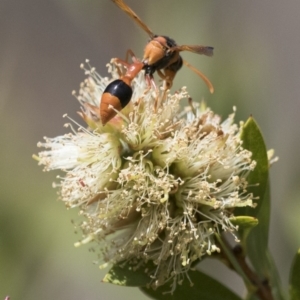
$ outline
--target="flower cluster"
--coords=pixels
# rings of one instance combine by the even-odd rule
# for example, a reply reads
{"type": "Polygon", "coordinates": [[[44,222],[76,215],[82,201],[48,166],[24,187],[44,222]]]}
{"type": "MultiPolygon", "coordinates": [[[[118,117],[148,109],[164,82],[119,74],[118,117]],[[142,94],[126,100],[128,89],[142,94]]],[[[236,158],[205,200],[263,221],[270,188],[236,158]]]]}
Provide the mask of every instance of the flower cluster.
{"type": "Polygon", "coordinates": [[[102,93],[109,82],[119,77],[120,68],[114,63],[109,64],[111,79],[103,78],[88,63],[82,67],[88,76],[81,86],[79,94],[74,93],[82,107],[80,114],[87,124],[87,129],[74,122],[78,128],[74,130],[74,125],[68,124],[71,129],[69,134],[53,138],[46,138],[39,146],[47,149],[39,153],[38,160],[46,171],[57,169],[63,170],[65,174],[56,185],[59,189],[60,199],[70,208],[79,207],[83,220],[79,225],[83,232],[83,238],[77,245],[93,242],[100,243],[99,249],[104,265],[122,262],[130,262],[138,267],[150,261],[155,267],[148,271],[152,286],[159,286],[170,280],[174,289],[195,263],[204,256],[220,250],[215,241],[215,234],[224,231],[230,232],[234,235],[236,228],[230,221],[235,207],[254,206],[253,195],[247,192],[247,176],[255,166],[255,162],[251,158],[251,152],[243,149],[240,137],[240,127],[234,123],[234,113],[222,122],[220,117],[204,106],[194,107],[185,88],[171,95],[161,87],[157,90],[148,87],[142,71],[131,84],[134,92],[130,103],[103,127],[99,115],[90,107],[99,106],[102,93]],[[185,109],[181,109],[181,102],[189,103],[185,109]]]}

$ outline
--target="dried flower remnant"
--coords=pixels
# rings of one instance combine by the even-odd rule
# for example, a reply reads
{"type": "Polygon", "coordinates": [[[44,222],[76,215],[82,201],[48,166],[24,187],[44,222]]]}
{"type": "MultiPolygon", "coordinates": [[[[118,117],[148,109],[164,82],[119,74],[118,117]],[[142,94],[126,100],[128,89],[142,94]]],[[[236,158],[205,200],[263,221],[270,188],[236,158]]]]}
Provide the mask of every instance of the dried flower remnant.
{"type": "Polygon", "coordinates": [[[88,77],[81,86],[79,94],[74,93],[82,106],[80,114],[87,124],[88,129],[79,125],[77,130],[70,124],[71,133],[54,138],[47,138],[38,146],[48,148],[38,154],[39,165],[44,165],[46,171],[56,169],[65,170],[65,176],[60,178],[56,185],[60,190],[60,197],[67,207],[79,207],[83,220],[79,225],[83,232],[83,239],[75,245],[93,242],[99,243],[103,266],[125,261],[135,264],[137,268],[151,260],[156,267],[148,271],[153,288],[170,281],[173,291],[191,268],[192,264],[204,256],[220,250],[215,242],[214,233],[225,231],[230,232],[234,235],[236,228],[230,221],[235,207],[254,206],[253,195],[247,192],[247,176],[255,166],[255,162],[251,158],[251,152],[243,149],[240,137],[240,127],[234,123],[234,112],[223,123],[219,117],[206,107],[197,107],[195,111],[188,107],[183,111],[179,104],[189,98],[185,87],[173,95],[162,93],[158,95],[156,91],[148,87],[142,71],[132,83],[134,93],[130,104],[104,126],[94,106],[98,107],[102,92],[109,82],[119,77],[117,66],[113,63],[108,65],[111,79],[103,78],[89,65],[83,67],[88,77]],[[154,102],[160,103],[154,110],[154,102]]]}

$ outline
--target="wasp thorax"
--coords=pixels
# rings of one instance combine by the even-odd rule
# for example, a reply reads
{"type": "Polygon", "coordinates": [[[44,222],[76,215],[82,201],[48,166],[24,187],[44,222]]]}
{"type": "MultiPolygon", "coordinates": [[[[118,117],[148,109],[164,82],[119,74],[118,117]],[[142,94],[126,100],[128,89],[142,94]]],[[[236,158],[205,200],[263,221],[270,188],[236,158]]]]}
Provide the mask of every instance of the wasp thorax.
{"type": "Polygon", "coordinates": [[[148,43],[145,48],[144,51],[143,63],[147,65],[151,65],[155,63],[164,57],[166,52],[166,46],[164,46],[158,38],[155,38],[148,43]]]}

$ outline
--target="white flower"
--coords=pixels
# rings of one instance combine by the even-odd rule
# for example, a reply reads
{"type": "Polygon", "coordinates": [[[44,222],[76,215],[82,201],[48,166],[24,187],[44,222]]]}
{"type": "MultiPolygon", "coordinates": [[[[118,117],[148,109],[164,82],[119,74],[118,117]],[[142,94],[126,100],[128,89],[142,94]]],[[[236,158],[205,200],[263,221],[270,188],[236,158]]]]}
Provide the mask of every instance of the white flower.
{"type": "Polygon", "coordinates": [[[141,71],[132,84],[134,93],[130,103],[109,122],[103,127],[95,106],[99,107],[101,96],[108,82],[119,77],[116,66],[113,62],[108,68],[112,76],[111,80],[103,78],[92,68],[85,69],[88,77],[82,85],[77,97],[82,106],[81,115],[88,125],[87,129],[80,126],[78,130],[66,135],[50,139],[38,145],[49,149],[39,153],[39,163],[45,166],[46,171],[56,169],[64,170],[66,174],[56,186],[60,186],[60,197],[68,207],[79,206],[84,221],[79,225],[83,232],[83,238],[77,245],[95,241],[99,243],[103,261],[112,264],[124,261],[136,262],[136,266],[142,266],[143,262],[151,261],[157,266],[148,272],[153,286],[159,286],[171,280],[173,289],[195,262],[204,256],[220,250],[216,245],[214,238],[214,232],[227,231],[234,235],[236,228],[230,221],[235,207],[253,206],[253,195],[247,192],[247,176],[255,166],[255,162],[251,160],[251,152],[243,149],[238,125],[234,124],[234,114],[230,115],[224,122],[208,108],[188,108],[182,112],[179,102],[186,101],[189,97],[185,87],[172,95],[149,88],[144,79],[144,75],[141,71]],[[154,103],[158,103],[156,109],[154,103]]]}
{"type": "Polygon", "coordinates": [[[71,133],[54,138],[45,138],[45,143],[38,143],[39,147],[51,148],[50,149],[39,153],[39,164],[45,165],[44,171],[56,169],[60,169],[66,172],[66,176],[61,178],[61,182],[56,186],[61,186],[61,199],[67,203],[70,207],[83,204],[91,200],[103,189],[110,185],[111,178],[116,178],[118,170],[121,166],[121,145],[119,140],[109,133],[98,134],[82,130],[82,131],[71,133]]]}

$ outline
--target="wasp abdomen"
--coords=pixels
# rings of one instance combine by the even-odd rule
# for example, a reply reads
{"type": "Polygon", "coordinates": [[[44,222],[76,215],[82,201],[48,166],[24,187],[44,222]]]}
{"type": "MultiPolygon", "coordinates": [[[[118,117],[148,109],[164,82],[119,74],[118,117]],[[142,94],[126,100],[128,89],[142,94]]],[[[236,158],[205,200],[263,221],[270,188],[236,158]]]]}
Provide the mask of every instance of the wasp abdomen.
{"type": "Polygon", "coordinates": [[[104,93],[108,93],[118,98],[122,108],[124,108],[129,102],[132,96],[132,90],[131,86],[127,85],[123,80],[119,79],[117,79],[109,84],[104,91],[104,93]]]}
{"type": "Polygon", "coordinates": [[[109,109],[109,104],[118,111],[122,110],[129,102],[132,96],[132,90],[131,86],[127,85],[123,80],[117,79],[109,84],[104,91],[101,99],[100,108],[100,115],[102,124],[104,125],[117,114],[113,109],[109,109]]]}

